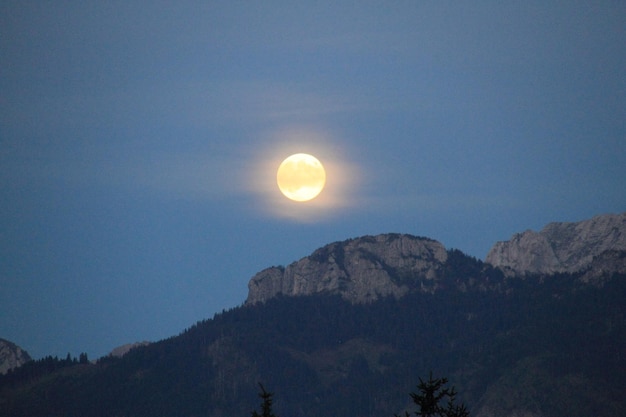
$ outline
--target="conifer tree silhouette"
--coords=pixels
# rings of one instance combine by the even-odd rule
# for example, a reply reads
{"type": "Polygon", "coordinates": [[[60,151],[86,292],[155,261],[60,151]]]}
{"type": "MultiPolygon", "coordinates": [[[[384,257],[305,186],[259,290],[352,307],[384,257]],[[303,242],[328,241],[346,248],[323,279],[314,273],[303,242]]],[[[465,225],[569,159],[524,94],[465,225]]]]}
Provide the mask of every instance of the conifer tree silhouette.
{"type": "MultiPolygon", "coordinates": [[[[432,370],[429,375],[429,378],[426,382],[419,378],[420,382],[417,387],[418,393],[409,393],[412,399],[419,409],[415,412],[415,416],[424,417],[469,417],[469,412],[464,404],[457,405],[455,402],[456,392],[454,387],[449,388],[445,386],[448,382],[448,378],[433,378],[432,370]],[[443,402],[447,399],[447,403],[444,407],[443,402]]],[[[405,411],[405,417],[410,417],[410,413],[405,411]]],[[[394,417],[401,417],[395,413],[394,417]]]]}
{"type": "Polygon", "coordinates": [[[272,408],[273,398],[273,393],[267,392],[261,383],[259,383],[259,388],[260,386],[261,391],[258,395],[263,401],[261,407],[262,414],[260,414],[256,411],[252,411],[251,416],[254,417],[278,417],[273,414],[272,408]]]}

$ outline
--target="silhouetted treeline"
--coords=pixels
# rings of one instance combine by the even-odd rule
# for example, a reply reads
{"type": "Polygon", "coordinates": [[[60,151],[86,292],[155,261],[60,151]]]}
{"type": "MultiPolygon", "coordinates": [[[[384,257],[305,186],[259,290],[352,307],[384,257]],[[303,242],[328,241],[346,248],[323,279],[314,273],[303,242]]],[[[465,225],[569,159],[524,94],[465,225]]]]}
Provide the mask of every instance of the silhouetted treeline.
{"type": "Polygon", "coordinates": [[[60,359],[56,356],[49,356],[36,360],[31,360],[17,368],[10,369],[6,375],[0,375],[0,388],[4,385],[21,383],[61,369],[78,365],[84,365],[89,363],[88,357],[86,353],[82,353],[77,357],[73,357],[68,353],[65,359],[60,359]]]}

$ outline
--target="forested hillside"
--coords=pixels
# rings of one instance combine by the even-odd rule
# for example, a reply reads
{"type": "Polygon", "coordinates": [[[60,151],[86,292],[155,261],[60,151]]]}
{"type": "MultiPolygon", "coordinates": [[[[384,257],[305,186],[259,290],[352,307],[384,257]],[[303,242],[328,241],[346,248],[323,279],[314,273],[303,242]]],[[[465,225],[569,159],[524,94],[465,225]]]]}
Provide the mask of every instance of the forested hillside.
{"type": "Polygon", "coordinates": [[[386,298],[367,304],[352,304],[336,296],[324,295],[277,297],[267,302],[235,308],[196,324],[175,337],[132,350],[122,358],[104,358],[93,364],[77,361],[69,366],[38,372],[35,365],[19,369],[0,379],[0,416],[244,416],[257,407],[258,382],[275,394],[274,412],[280,417],[333,415],[391,416],[404,410],[419,378],[432,372],[446,376],[459,392],[458,399],[468,406],[473,416],[508,415],[520,410],[538,416],[607,416],[626,415],[626,401],[623,397],[626,337],[626,276],[615,274],[601,285],[583,284],[572,274],[505,279],[499,272],[457,251],[450,251],[445,274],[449,287],[433,292],[414,292],[400,299],[386,298]]]}

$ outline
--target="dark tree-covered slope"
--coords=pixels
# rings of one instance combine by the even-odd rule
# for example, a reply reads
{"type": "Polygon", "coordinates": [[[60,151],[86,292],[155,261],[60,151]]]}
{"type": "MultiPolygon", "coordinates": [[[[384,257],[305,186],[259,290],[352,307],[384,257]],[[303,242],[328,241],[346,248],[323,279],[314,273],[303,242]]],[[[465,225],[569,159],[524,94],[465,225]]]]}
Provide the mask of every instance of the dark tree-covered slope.
{"type": "Polygon", "coordinates": [[[602,286],[585,284],[572,274],[505,279],[498,271],[457,251],[449,251],[439,291],[413,292],[401,298],[383,298],[368,304],[353,304],[333,294],[274,298],[266,302],[235,308],[198,323],[175,337],[135,349],[121,358],[105,358],[94,364],[79,363],[54,369],[38,369],[36,363],[19,369],[0,379],[0,416],[245,416],[258,406],[258,382],[274,394],[274,411],[278,416],[303,417],[326,415],[390,416],[410,407],[408,395],[428,372],[446,376],[458,391],[458,400],[468,405],[472,416],[510,416],[520,412],[538,416],[605,416],[626,415],[626,401],[623,397],[626,337],[626,276],[617,274],[605,279],[602,286]]]}

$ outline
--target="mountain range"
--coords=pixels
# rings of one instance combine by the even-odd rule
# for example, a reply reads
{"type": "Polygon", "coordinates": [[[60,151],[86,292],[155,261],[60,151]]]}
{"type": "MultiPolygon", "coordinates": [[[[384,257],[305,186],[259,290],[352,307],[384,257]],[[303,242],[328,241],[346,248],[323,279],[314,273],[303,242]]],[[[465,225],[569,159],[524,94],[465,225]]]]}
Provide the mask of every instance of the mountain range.
{"type": "Polygon", "coordinates": [[[251,278],[246,303],[199,322],[172,338],[149,344],[142,343],[96,361],[51,358],[29,361],[0,377],[0,416],[226,416],[247,415],[258,406],[258,382],[275,394],[274,412],[281,417],[304,417],[324,415],[391,416],[411,407],[409,394],[429,372],[448,378],[474,417],[626,416],[626,372],[626,215],[602,215],[577,223],[551,223],[538,232],[528,231],[514,235],[509,241],[496,243],[483,262],[428,238],[399,234],[368,236],[332,243],[287,266],[267,268],[251,278]]]}

